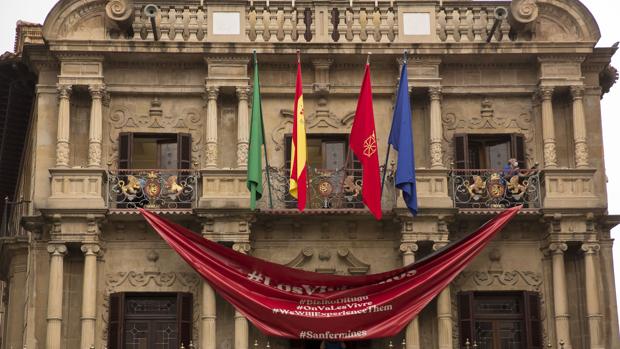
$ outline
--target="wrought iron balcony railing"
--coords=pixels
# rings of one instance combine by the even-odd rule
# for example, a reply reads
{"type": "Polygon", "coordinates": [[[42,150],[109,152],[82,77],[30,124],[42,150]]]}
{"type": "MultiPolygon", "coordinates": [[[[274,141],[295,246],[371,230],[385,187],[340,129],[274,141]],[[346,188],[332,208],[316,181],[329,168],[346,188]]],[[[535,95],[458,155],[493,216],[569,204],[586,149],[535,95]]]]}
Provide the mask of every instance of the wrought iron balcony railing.
{"type": "Polygon", "coordinates": [[[526,208],[541,208],[542,202],[540,175],[539,170],[530,170],[506,171],[490,169],[469,169],[467,170],[453,170],[450,175],[454,204],[456,208],[484,209],[489,208],[504,208],[522,205],[526,208]]]}
{"type": "MultiPolygon", "coordinates": [[[[364,205],[362,201],[362,169],[344,168],[335,170],[310,167],[308,173],[307,209],[363,209],[364,205]]],[[[273,209],[292,209],[297,208],[297,200],[289,194],[289,168],[271,168],[269,172],[273,199],[273,209]]],[[[394,203],[395,193],[391,172],[388,172],[383,195],[383,209],[391,209],[394,203]]],[[[263,209],[270,208],[268,198],[264,198],[258,206],[263,209]]],[[[264,188],[264,195],[268,195],[268,184],[265,175],[264,188]]]]}
{"type": "Polygon", "coordinates": [[[115,209],[132,209],[139,208],[164,209],[189,209],[196,205],[198,197],[198,181],[199,173],[192,170],[180,169],[169,170],[157,169],[121,169],[108,171],[107,192],[108,207],[115,209]]]}

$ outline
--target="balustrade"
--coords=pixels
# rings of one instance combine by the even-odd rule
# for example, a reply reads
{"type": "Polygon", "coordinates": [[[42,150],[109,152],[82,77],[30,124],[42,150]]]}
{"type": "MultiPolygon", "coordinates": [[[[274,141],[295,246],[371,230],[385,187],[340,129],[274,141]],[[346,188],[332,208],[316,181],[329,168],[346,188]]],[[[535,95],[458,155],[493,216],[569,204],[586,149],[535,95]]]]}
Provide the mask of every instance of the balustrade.
{"type": "MultiPolygon", "coordinates": [[[[364,209],[362,198],[362,170],[357,168],[325,169],[310,167],[308,173],[307,209],[364,209]]],[[[297,209],[297,200],[289,194],[289,169],[270,167],[269,172],[272,193],[273,209],[297,209]]],[[[393,182],[393,170],[389,168],[383,193],[383,209],[388,210],[394,208],[396,191],[393,182]]],[[[263,198],[259,204],[260,209],[269,209],[267,173],[265,173],[263,198]]]]}
{"type": "Polygon", "coordinates": [[[470,170],[452,170],[450,177],[452,184],[452,194],[455,207],[462,208],[482,209],[487,208],[504,208],[522,205],[526,208],[540,208],[542,200],[540,181],[540,174],[538,170],[520,170],[507,173],[501,170],[483,169],[472,169],[470,170]]]}
{"type": "MultiPolygon", "coordinates": [[[[399,37],[401,26],[407,26],[407,19],[399,15],[399,8],[403,14],[413,10],[414,1],[390,2],[365,1],[324,3],[280,1],[252,1],[245,4],[225,6],[208,4],[204,6],[194,5],[159,5],[156,15],[157,40],[165,42],[169,41],[204,42],[214,38],[214,27],[220,26],[211,14],[220,11],[240,13],[238,23],[227,22],[222,24],[227,27],[238,25],[238,31],[226,32],[226,39],[235,42],[268,42],[272,43],[319,42],[388,43],[412,40],[409,36],[399,37]],[[217,8],[207,10],[207,6],[217,6],[217,8]]],[[[434,17],[435,21],[429,21],[429,26],[434,24],[435,28],[428,28],[434,42],[462,43],[485,42],[490,35],[490,42],[511,42],[517,40],[531,40],[531,37],[519,37],[506,18],[508,3],[483,3],[474,5],[447,4],[434,10],[425,8],[430,17],[434,17]],[[493,28],[497,18],[502,18],[495,31],[493,28]]],[[[134,40],[153,40],[155,37],[150,19],[144,12],[142,6],[137,4],[134,8],[136,14],[132,25],[134,40]]]]}
{"type": "Polygon", "coordinates": [[[169,170],[143,169],[132,169],[128,170],[112,170],[108,172],[107,193],[109,208],[124,209],[146,208],[155,209],[188,209],[193,207],[197,201],[198,182],[199,174],[194,171],[181,169],[169,170]]]}

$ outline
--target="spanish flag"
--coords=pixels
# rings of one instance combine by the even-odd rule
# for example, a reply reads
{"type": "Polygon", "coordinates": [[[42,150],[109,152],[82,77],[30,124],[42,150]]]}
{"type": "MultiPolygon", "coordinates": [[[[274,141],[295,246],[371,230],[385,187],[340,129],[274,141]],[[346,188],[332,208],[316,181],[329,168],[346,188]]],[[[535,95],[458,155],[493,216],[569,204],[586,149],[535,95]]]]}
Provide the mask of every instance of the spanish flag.
{"type": "Polygon", "coordinates": [[[297,199],[297,206],[299,211],[304,211],[306,204],[307,178],[307,150],[304,112],[303,93],[303,86],[302,82],[300,56],[298,51],[297,60],[297,72],[295,94],[293,131],[291,146],[291,157],[290,180],[289,191],[292,196],[297,199]]]}

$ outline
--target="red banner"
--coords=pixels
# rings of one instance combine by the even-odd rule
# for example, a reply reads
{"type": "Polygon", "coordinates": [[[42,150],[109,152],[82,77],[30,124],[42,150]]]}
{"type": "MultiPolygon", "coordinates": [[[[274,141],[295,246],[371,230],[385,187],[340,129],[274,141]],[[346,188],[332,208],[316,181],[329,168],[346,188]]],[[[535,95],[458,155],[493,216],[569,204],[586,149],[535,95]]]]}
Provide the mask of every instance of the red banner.
{"type": "Polygon", "coordinates": [[[141,209],[143,216],[171,247],[199,273],[225,299],[262,331],[268,335],[281,337],[307,339],[358,340],[393,336],[398,333],[477,256],[490,241],[519,211],[519,206],[504,211],[473,233],[408,266],[387,272],[361,276],[349,276],[329,275],[298,270],[245,255],[206,239],[195,233],[141,209]]]}
{"type": "Polygon", "coordinates": [[[364,75],[354,119],[350,135],[349,146],[361,164],[362,168],[362,201],[366,205],[378,221],[382,218],[381,198],[381,189],[379,165],[376,133],[374,117],[371,82],[370,75],[370,65],[367,63],[365,67],[364,75]]]}

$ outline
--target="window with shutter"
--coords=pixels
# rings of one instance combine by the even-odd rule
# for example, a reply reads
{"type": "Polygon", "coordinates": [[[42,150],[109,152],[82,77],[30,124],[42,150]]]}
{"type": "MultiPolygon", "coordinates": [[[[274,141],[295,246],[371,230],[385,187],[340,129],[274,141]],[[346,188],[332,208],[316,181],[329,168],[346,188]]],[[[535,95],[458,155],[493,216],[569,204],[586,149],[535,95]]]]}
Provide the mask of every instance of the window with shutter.
{"type": "Polygon", "coordinates": [[[133,133],[128,132],[124,132],[119,134],[119,146],[118,169],[127,169],[131,168],[131,163],[132,163],[131,159],[133,151],[133,133]]]}
{"type": "Polygon", "coordinates": [[[456,134],[454,137],[454,164],[456,169],[503,169],[511,158],[515,158],[519,162],[519,166],[522,170],[526,167],[524,143],[524,136],[520,134],[456,134]]]}
{"type": "Polygon", "coordinates": [[[469,158],[468,143],[468,136],[464,134],[456,134],[454,138],[455,151],[454,164],[457,169],[466,169],[470,168],[468,158],[469,158]]]}
{"type": "Polygon", "coordinates": [[[191,146],[192,148],[191,139],[191,135],[184,133],[179,133],[177,136],[177,144],[178,156],[177,154],[178,162],[178,169],[191,169],[191,146]]]}

